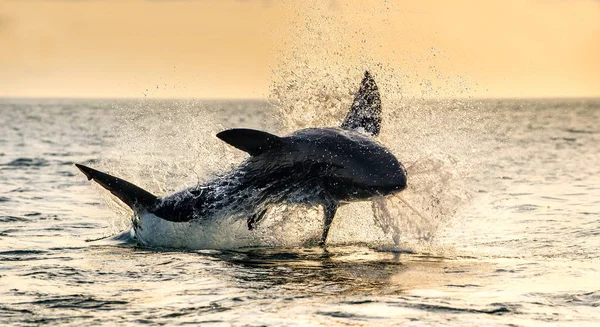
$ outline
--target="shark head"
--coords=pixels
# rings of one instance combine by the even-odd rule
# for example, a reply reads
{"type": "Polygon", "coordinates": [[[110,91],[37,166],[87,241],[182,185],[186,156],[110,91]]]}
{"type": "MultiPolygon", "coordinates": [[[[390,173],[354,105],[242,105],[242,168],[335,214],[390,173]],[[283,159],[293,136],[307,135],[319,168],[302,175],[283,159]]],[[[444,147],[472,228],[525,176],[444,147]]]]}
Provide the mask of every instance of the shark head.
{"type": "Polygon", "coordinates": [[[390,151],[374,139],[364,134],[355,131],[336,128],[323,128],[319,129],[306,129],[296,132],[283,140],[290,144],[286,148],[288,155],[292,155],[294,161],[303,161],[305,165],[309,164],[324,167],[321,176],[326,192],[339,201],[365,200],[377,196],[384,196],[396,193],[406,188],[407,177],[405,168],[390,151]]]}

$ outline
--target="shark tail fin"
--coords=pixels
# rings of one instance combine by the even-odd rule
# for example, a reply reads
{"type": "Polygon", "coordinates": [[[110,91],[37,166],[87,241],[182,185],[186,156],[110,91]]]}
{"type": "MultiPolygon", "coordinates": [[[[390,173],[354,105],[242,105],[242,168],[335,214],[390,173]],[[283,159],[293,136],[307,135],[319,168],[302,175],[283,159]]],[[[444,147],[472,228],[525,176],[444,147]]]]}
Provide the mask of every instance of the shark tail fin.
{"type": "Polygon", "coordinates": [[[154,195],[131,183],[121,179],[80,164],[74,164],[89,180],[93,180],[109,191],[132,209],[150,209],[156,205],[158,198],[154,195]]]}
{"type": "Polygon", "coordinates": [[[379,90],[374,80],[368,71],[366,70],[359,89],[356,94],[350,110],[346,116],[341,126],[343,129],[359,131],[376,137],[380,131],[382,118],[381,117],[381,102],[379,90]]]}

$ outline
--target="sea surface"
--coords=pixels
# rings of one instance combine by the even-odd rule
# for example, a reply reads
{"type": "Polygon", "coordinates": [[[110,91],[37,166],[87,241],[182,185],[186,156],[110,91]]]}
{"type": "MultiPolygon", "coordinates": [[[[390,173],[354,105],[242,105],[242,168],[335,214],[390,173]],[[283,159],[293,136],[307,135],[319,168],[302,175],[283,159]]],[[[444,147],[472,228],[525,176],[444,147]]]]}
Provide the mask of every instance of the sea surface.
{"type": "Polygon", "coordinates": [[[439,100],[383,98],[385,119],[380,140],[408,167],[409,188],[396,197],[343,206],[332,227],[330,243],[326,251],[305,241],[320,232],[320,208],[283,208],[256,231],[264,242],[245,246],[233,241],[229,248],[193,250],[146,249],[111,237],[128,228],[131,213],[109,194],[89,181],[72,165],[79,162],[118,175],[161,196],[194,185],[232,168],[246,156],[213,136],[226,127],[252,127],[283,135],[309,121],[314,126],[334,126],[345,114],[344,110],[305,112],[292,106],[282,110],[269,101],[0,99],[0,324],[4,326],[178,325],[241,326],[600,326],[600,99],[533,100],[439,100]]]}

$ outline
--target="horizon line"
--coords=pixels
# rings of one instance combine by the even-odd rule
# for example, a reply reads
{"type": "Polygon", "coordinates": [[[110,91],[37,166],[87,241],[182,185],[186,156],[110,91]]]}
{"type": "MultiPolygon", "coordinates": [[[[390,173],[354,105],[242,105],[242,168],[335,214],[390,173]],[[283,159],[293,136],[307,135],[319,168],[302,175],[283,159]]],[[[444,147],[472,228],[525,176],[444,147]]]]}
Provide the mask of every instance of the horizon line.
{"type": "MultiPolygon", "coordinates": [[[[266,97],[124,97],[118,96],[114,97],[106,96],[8,96],[0,95],[0,100],[99,100],[134,100],[138,101],[143,100],[174,100],[197,101],[274,101],[266,97]]],[[[468,96],[428,97],[407,95],[394,98],[397,99],[408,99],[412,100],[416,99],[425,100],[585,100],[600,100],[600,95],[564,96],[531,96],[527,97],[519,96],[468,96]]]]}

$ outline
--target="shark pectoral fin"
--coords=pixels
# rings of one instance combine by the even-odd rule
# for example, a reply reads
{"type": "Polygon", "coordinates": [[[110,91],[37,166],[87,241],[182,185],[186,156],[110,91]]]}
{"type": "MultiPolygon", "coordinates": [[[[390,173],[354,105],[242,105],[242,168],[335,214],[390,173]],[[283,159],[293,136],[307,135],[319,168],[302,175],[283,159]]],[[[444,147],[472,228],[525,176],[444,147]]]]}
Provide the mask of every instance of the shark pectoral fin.
{"type": "Polygon", "coordinates": [[[371,76],[367,70],[365,74],[358,92],[356,94],[350,110],[347,114],[341,126],[343,129],[350,130],[354,130],[368,134],[372,136],[377,136],[380,131],[382,118],[381,117],[381,111],[382,113],[380,94],[374,79],[371,76]]]}
{"type": "Polygon", "coordinates": [[[324,205],[324,224],[322,236],[321,240],[319,243],[320,246],[324,247],[327,239],[330,227],[332,223],[339,204],[338,202],[329,202],[325,204],[324,205]]]}
{"type": "Polygon", "coordinates": [[[88,180],[93,180],[118,198],[133,209],[138,208],[148,209],[156,205],[158,198],[154,195],[131,183],[124,180],[80,164],[75,164],[76,167],[86,176],[88,180]]]}
{"type": "Polygon", "coordinates": [[[263,210],[254,214],[250,217],[249,217],[247,221],[248,229],[251,230],[255,229],[257,224],[263,219],[266,213],[267,209],[263,209],[263,210]]]}
{"type": "Polygon", "coordinates": [[[248,153],[252,156],[260,155],[262,153],[267,150],[277,148],[283,145],[282,139],[278,136],[262,131],[250,129],[230,129],[220,132],[216,136],[220,139],[237,148],[248,153]]]}

